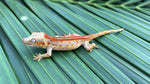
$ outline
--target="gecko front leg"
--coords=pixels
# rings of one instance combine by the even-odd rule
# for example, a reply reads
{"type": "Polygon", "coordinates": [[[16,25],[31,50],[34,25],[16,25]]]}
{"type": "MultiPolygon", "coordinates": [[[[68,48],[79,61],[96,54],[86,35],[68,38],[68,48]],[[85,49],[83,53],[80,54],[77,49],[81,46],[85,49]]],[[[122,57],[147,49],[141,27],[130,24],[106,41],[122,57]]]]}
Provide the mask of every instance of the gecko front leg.
{"type": "Polygon", "coordinates": [[[40,54],[40,53],[35,55],[38,55],[36,56],[32,56],[34,57],[33,60],[38,60],[39,62],[42,58],[49,57],[52,55],[52,51],[53,47],[47,47],[47,53],[45,54],[40,54]]]}

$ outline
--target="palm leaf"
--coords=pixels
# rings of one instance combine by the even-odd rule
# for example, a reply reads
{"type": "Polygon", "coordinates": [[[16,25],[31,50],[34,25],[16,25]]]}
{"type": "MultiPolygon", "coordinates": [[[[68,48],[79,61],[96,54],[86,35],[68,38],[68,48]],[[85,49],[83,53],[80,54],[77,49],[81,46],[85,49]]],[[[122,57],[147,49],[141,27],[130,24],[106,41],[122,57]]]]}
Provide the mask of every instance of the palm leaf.
{"type": "Polygon", "coordinates": [[[0,2],[0,54],[1,62],[0,67],[1,67],[0,71],[3,75],[0,76],[0,83],[22,83],[26,84],[29,83],[33,83],[37,84],[40,83],[44,84],[51,83],[49,84],[55,83],[59,84],[70,83],[95,83],[93,84],[112,83],[114,84],[119,83],[125,83],[129,84],[134,83],[150,83],[150,43],[149,45],[150,39],[149,16],[150,14],[148,5],[150,1],[141,2],[138,0],[130,0],[125,2],[117,0],[104,1],[92,0],[87,1],[59,0],[46,1],[46,0],[41,1],[35,0],[6,0],[5,3],[0,2]],[[95,39],[90,42],[95,42],[100,49],[95,49],[94,48],[92,52],[88,52],[82,47],[72,51],[61,52],[59,51],[53,51],[53,54],[51,58],[42,59],[40,62],[34,61],[32,56],[36,53],[43,53],[47,52],[43,49],[32,47],[27,46],[22,43],[22,38],[29,36],[33,32],[43,32],[47,33],[52,36],[58,35],[62,36],[63,34],[74,33],[80,34],[82,35],[87,34],[91,34],[107,30],[114,29],[119,29],[124,28],[125,30],[121,32],[105,35],[101,37],[95,39]]]}

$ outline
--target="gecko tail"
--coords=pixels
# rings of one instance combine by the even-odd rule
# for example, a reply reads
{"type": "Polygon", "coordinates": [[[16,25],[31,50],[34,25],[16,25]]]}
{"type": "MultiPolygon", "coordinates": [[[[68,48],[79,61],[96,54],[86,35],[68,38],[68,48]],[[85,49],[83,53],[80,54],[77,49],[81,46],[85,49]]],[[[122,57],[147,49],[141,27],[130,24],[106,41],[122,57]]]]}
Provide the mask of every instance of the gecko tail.
{"type": "Polygon", "coordinates": [[[116,30],[109,30],[97,33],[96,34],[92,34],[90,39],[93,39],[103,35],[116,32],[119,32],[125,29],[123,28],[116,30]]]}

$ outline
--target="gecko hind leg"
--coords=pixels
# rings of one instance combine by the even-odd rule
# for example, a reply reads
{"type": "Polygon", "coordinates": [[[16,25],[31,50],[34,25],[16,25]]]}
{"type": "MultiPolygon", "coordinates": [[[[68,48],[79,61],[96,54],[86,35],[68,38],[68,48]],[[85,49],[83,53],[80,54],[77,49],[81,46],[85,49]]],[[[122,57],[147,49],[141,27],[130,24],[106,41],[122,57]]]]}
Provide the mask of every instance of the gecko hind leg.
{"type": "Polygon", "coordinates": [[[39,54],[41,53],[37,54],[35,54],[37,55],[32,57],[34,57],[33,60],[38,60],[39,61],[43,58],[50,57],[52,54],[52,47],[48,47],[47,49],[47,53],[45,54],[39,54]]]}
{"type": "Polygon", "coordinates": [[[97,48],[98,48],[98,45],[97,47],[95,43],[90,44],[89,41],[85,41],[82,45],[86,50],[91,52],[94,47],[97,48]]]}

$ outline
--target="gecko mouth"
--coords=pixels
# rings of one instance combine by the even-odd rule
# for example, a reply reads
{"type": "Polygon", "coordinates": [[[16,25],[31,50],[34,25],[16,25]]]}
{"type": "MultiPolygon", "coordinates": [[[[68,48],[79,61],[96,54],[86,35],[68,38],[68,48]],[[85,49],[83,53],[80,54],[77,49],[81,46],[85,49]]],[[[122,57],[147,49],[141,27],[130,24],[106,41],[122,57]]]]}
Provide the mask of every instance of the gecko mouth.
{"type": "Polygon", "coordinates": [[[33,45],[30,43],[23,43],[27,45],[33,45]]]}
{"type": "Polygon", "coordinates": [[[34,44],[27,42],[22,42],[25,44],[30,46],[34,44]]]}

